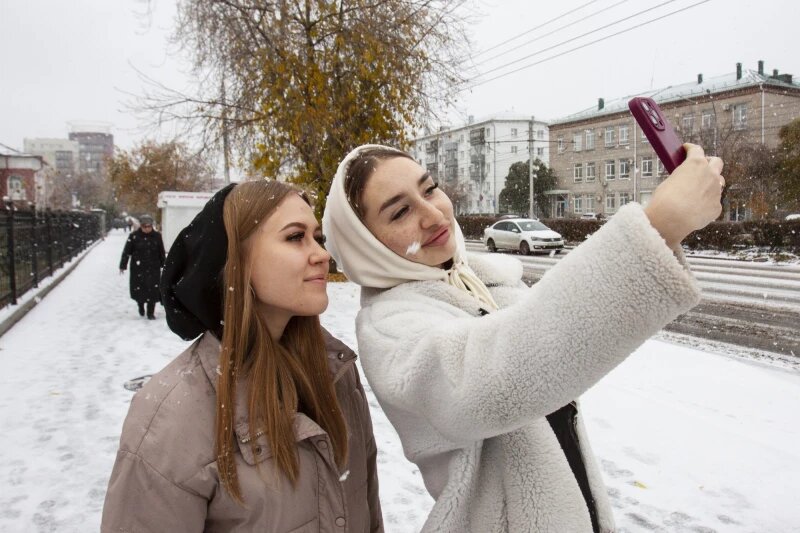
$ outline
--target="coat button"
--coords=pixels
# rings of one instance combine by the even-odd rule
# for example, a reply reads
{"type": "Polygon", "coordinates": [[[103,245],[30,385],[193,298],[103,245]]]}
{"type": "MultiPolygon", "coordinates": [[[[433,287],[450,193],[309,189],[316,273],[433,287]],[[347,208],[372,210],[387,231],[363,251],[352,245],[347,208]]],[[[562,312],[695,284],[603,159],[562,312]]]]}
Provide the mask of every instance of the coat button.
{"type": "Polygon", "coordinates": [[[255,450],[256,455],[261,455],[263,450],[261,446],[257,446],[256,445],[255,450]]]}
{"type": "Polygon", "coordinates": [[[346,522],[345,518],[341,517],[337,517],[335,521],[336,525],[340,527],[343,527],[346,523],[346,522]]]}
{"type": "Polygon", "coordinates": [[[322,449],[327,449],[328,445],[326,441],[324,440],[321,440],[317,442],[322,449]]]}
{"type": "Polygon", "coordinates": [[[343,352],[339,352],[338,354],[337,352],[337,357],[340,361],[341,360],[344,358],[344,354],[343,352]]]}

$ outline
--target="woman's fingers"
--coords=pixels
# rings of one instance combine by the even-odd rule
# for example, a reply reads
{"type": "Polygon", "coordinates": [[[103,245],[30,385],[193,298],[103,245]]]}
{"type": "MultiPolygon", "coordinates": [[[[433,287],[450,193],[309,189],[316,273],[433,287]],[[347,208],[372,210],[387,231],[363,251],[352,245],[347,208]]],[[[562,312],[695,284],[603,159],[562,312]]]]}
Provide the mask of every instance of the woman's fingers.
{"type": "Polygon", "coordinates": [[[705,158],[704,150],[701,146],[691,143],[684,143],[683,146],[687,153],[687,159],[701,159],[705,158]]]}

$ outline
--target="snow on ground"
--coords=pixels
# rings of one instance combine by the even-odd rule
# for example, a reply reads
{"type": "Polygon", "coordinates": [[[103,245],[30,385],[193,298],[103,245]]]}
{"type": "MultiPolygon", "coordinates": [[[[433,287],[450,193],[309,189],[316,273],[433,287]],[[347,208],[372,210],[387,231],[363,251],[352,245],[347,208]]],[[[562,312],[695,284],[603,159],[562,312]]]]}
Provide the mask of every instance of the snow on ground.
{"type": "MultiPolygon", "coordinates": [[[[676,532],[800,532],[800,380],[800,373],[762,363],[755,363],[653,339],[582,397],[583,411],[608,488],[621,532],[653,531],[676,532]]],[[[160,307],[154,322],[141,319],[128,295],[128,277],[118,275],[117,264],[126,234],[115,230],[74,271],[0,341],[0,487],[0,532],[56,531],[61,532],[97,531],[106,487],[131,394],[121,386],[125,380],[158,370],[188,345],[167,329],[160,307]]],[[[415,466],[404,459],[399,441],[366,384],[379,450],[380,493],[388,533],[419,531],[432,504],[415,466]]],[[[322,323],[350,345],[355,345],[353,321],[358,309],[358,287],[348,283],[328,285],[331,303],[322,323]]]]}

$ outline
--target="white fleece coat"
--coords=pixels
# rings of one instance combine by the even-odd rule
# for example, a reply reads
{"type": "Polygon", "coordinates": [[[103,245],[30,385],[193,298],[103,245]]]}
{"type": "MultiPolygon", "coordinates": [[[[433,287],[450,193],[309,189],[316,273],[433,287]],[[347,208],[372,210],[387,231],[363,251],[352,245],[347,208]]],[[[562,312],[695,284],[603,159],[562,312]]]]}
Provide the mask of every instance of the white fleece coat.
{"type": "MultiPolygon", "coordinates": [[[[628,204],[612,217],[597,233],[563,259],[529,290],[520,281],[522,270],[519,261],[510,257],[470,255],[468,263],[489,288],[501,310],[480,318],[478,302],[467,293],[440,281],[407,282],[390,289],[362,289],[362,307],[357,319],[357,337],[365,374],[381,405],[402,440],[406,457],[419,466],[426,486],[436,501],[423,532],[520,532],[585,533],[592,531],[590,516],[576,479],[545,416],[576,399],[667,323],[699,302],[699,290],[680,252],[667,247],[638,204],[628,204]]],[[[577,430],[601,531],[615,530],[609,502],[579,414],[577,430]]]]}

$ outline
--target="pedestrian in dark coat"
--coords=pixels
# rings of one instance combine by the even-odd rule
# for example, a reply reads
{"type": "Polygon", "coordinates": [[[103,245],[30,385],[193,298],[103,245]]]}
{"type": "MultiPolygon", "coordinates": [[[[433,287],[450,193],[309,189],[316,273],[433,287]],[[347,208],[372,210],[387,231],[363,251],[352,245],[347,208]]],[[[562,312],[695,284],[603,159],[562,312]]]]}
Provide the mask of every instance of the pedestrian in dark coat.
{"type": "Polygon", "coordinates": [[[140,228],[130,234],[123,251],[120,264],[120,274],[124,273],[128,267],[129,257],[131,261],[130,286],[130,297],[137,302],[140,316],[145,316],[145,304],[147,318],[153,320],[156,303],[160,301],[160,288],[159,284],[161,271],[165,261],[165,252],[161,234],[153,228],[153,219],[148,215],[143,215],[140,219],[140,228]]]}

